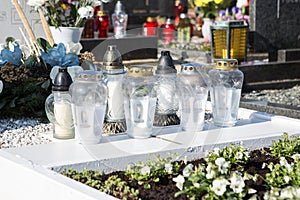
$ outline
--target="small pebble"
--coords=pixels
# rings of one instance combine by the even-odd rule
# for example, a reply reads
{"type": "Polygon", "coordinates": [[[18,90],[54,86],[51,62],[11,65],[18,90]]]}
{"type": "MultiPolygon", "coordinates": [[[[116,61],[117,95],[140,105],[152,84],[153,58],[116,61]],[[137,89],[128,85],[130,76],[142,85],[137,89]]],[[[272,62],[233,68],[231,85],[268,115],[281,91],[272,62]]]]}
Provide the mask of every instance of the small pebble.
{"type": "Polygon", "coordinates": [[[247,94],[243,94],[243,98],[252,100],[267,101],[267,102],[280,104],[289,105],[297,107],[300,107],[300,85],[298,85],[288,89],[269,90],[253,91],[247,94]]]}
{"type": "Polygon", "coordinates": [[[3,148],[11,148],[24,146],[29,145],[43,144],[51,142],[51,139],[45,136],[45,132],[52,131],[52,124],[50,123],[41,123],[39,120],[35,119],[21,118],[23,119],[15,119],[11,118],[9,119],[0,119],[0,149],[3,148]]]}

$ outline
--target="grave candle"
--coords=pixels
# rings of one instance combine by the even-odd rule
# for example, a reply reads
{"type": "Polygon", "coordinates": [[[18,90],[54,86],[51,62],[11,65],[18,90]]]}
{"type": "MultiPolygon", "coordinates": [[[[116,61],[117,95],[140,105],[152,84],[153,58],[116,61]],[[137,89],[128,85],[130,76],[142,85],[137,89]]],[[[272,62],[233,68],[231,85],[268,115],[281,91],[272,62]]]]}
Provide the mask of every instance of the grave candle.
{"type": "Polygon", "coordinates": [[[202,66],[200,65],[195,65],[191,63],[187,63],[182,65],[182,69],[180,73],[177,78],[177,86],[179,90],[179,96],[180,120],[180,124],[181,128],[185,131],[202,131],[204,124],[204,119],[206,103],[208,95],[208,86],[209,88],[207,77],[205,74],[201,73],[201,69],[196,69],[202,66]]]}
{"type": "Polygon", "coordinates": [[[59,139],[70,139],[74,138],[74,126],[72,117],[71,100],[71,96],[69,93],[69,87],[72,82],[72,78],[68,73],[66,68],[60,68],[59,71],[54,80],[54,85],[52,88],[52,94],[46,99],[45,106],[46,113],[49,120],[51,122],[54,124],[54,128],[53,137],[59,139]]]}
{"type": "Polygon", "coordinates": [[[139,66],[130,66],[128,72],[128,76],[124,79],[123,83],[124,99],[124,106],[125,114],[127,129],[127,133],[130,137],[137,138],[146,138],[150,137],[152,133],[153,123],[156,105],[156,91],[154,87],[155,79],[153,75],[153,66],[148,66],[141,65],[139,66]]]}
{"type": "Polygon", "coordinates": [[[107,109],[105,119],[105,123],[103,128],[106,133],[117,133],[126,131],[125,117],[124,110],[124,102],[122,86],[122,82],[126,74],[126,71],[122,62],[122,58],[120,52],[117,50],[116,45],[109,45],[103,59],[104,71],[103,75],[103,79],[108,88],[108,94],[107,109]]]}

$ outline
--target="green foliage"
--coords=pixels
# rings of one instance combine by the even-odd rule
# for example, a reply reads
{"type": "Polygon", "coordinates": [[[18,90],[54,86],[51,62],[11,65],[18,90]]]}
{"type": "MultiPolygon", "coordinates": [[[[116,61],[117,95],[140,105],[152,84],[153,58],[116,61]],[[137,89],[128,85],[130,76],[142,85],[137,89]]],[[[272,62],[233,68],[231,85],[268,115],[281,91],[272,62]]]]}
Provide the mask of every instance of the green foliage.
{"type": "Polygon", "coordinates": [[[226,161],[221,165],[216,162],[215,163],[209,162],[211,163],[198,165],[198,167],[188,166],[183,170],[183,174],[173,179],[176,183],[176,186],[181,190],[174,195],[177,197],[184,194],[190,199],[229,199],[241,199],[250,193],[250,187],[246,186],[244,181],[254,178],[247,173],[243,173],[240,171],[235,171],[231,170],[229,165],[227,164],[228,170],[224,170],[224,164],[226,167],[226,161]],[[187,174],[187,168],[189,168],[188,172],[187,174]]]}
{"type": "Polygon", "coordinates": [[[147,162],[139,162],[135,164],[131,164],[127,166],[125,173],[131,180],[136,180],[141,186],[143,183],[145,188],[150,188],[150,186],[147,182],[151,180],[155,182],[159,182],[161,177],[166,176],[171,174],[174,175],[178,174],[180,168],[182,163],[178,162],[172,163],[172,159],[171,157],[163,158],[159,155],[157,155],[155,160],[150,160],[147,162]]]}
{"type": "Polygon", "coordinates": [[[44,109],[44,104],[46,99],[51,92],[48,88],[50,88],[50,80],[38,81],[29,81],[29,80],[19,85],[17,85],[6,83],[4,85],[4,89],[0,95],[0,111],[2,117],[35,117],[44,120],[46,119],[46,115],[44,109]]]}
{"type": "Polygon", "coordinates": [[[218,150],[220,149],[215,149],[209,153],[209,155],[205,158],[206,162],[214,162],[218,157],[222,157],[231,164],[246,164],[249,159],[249,153],[246,148],[241,145],[242,144],[234,145],[236,144],[232,144],[228,146],[225,147],[225,148],[218,150]]]}
{"type": "Polygon", "coordinates": [[[49,51],[52,47],[48,41],[43,38],[38,38],[37,41],[38,46],[40,47],[42,51],[45,51],[43,52],[48,53],[48,49],[49,51]]]}
{"type": "Polygon", "coordinates": [[[103,185],[100,189],[100,191],[120,198],[124,200],[127,199],[139,199],[138,197],[139,191],[134,189],[135,188],[130,188],[127,184],[127,182],[121,180],[117,175],[112,175],[114,176],[110,176],[107,180],[106,179],[103,185]]]}
{"type": "Polygon", "coordinates": [[[139,191],[129,187],[127,182],[123,180],[116,175],[109,176],[106,180],[104,177],[104,175],[103,171],[98,171],[83,169],[82,172],[71,169],[68,170],[64,169],[59,173],[87,185],[97,189],[102,192],[109,194],[124,200],[129,199],[136,200],[134,199],[139,199],[138,197],[139,191]]]}
{"type": "Polygon", "coordinates": [[[288,187],[280,188],[271,188],[271,190],[266,192],[264,195],[264,199],[282,200],[292,199],[295,200],[300,200],[299,187],[295,186],[286,186],[288,187]]]}
{"type": "Polygon", "coordinates": [[[176,186],[181,190],[175,194],[178,196],[184,194],[190,199],[240,199],[249,193],[250,188],[246,187],[244,181],[254,177],[244,172],[243,164],[247,163],[249,159],[249,152],[241,144],[237,145],[232,144],[222,149],[215,149],[209,153],[205,159],[206,163],[201,164],[196,167],[190,164],[185,167],[182,174],[172,180],[176,181],[176,186]],[[239,166],[233,170],[233,166],[239,166]]]}
{"type": "MultiPolygon", "coordinates": [[[[258,181],[257,184],[262,184],[269,190],[265,192],[264,199],[299,199],[300,193],[300,156],[299,152],[294,151],[296,145],[300,137],[290,137],[285,133],[279,141],[274,142],[272,147],[276,154],[281,156],[278,164],[270,162],[263,165],[262,171],[268,171],[265,176],[261,177],[262,173],[250,175],[243,169],[246,163],[248,167],[252,164],[249,161],[249,153],[241,144],[237,145],[233,144],[220,149],[215,149],[209,153],[207,157],[200,161],[197,165],[193,166],[194,161],[190,162],[184,161],[173,162],[171,157],[163,158],[157,155],[156,159],[145,162],[139,162],[135,164],[128,165],[127,170],[124,172],[126,176],[121,171],[120,175],[113,175],[107,176],[100,172],[94,172],[90,171],[84,172],[76,172],[72,171],[68,173],[64,172],[67,176],[91,186],[121,199],[134,199],[138,198],[139,192],[130,186],[131,180],[136,180],[140,185],[144,185],[146,189],[150,187],[150,183],[162,181],[162,177],[172,178],[178,190],[174,198],[180,198],[182,194],[184,198],[191,199],[240,199],[249,198],[254,199],[257,191],[251,188],[252,183],[258,181]],[[292,150],[285,151],[288,146],[293,146],[292,150]],[[284,151],[287,157],[282,157],[284,153],[279,153],[280,150],[284,151]],[[263,169],[267,166],[267,170],[263,169]],[[122,175],[125,179],[121,179],[122,175]]],[[[253,188],[258,185],[253,184],[253,188]]],[[[261,193],[256,194],[261,196],[261,193]]]]}
{"type": "Polygon", "coordinates": [[[266,174],[266,182],[267,182],[269,186],[281,188],[284,186],[291,185],[296,186],[300,186],[300,165],[299,158],[295,156],[294,162],[290,163],[283,157],[281,157],[280,162],[279,164],[275,164],[271,163],[268,166],[269,170],[270,168],[270,173],[266,174]]]}
{"type": "MultiPolygon", "coordinates": [[[[202,196],[208,192],[208,189],[211,181],[207,181],[206,176],[205,170],[205,166],[203,165],[199,165],[199,166],[194,168],[193,173],[189,174],[189,175],[187,179],[184,183],[184,185],[182,184],[183,189],[175,194],[175,197],[177,197],[183,194],[184,194],[190,199],[195,199],[202,196]]],[[[181,187],[181,183],[177,183],[177,187],[181,187]]]]}
{"type": "Polygon", "coordinates": [[[300,137],[295,136],[291,136],[289,137],[287,133],[284,133],[279,140],[275,141],[272,141],[272,146],[270,147],[271,153],[274,156],[279,157],[284,156],[282,157],[287,157],[291,158],[294,154],[300,153],[300,137]]]}

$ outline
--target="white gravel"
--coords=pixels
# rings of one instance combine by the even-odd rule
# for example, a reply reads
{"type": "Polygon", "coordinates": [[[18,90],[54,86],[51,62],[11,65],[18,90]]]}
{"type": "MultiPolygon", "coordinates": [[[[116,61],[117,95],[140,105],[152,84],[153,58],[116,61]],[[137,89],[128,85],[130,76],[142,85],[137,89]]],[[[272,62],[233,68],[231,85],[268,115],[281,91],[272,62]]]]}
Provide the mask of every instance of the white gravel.
{"type": "Polygon", "coordinates": [[[266,101],[271,103],[275,103],[293,106],[300,108],[300,85],[298,85],[288,89],[269,90],[255,91],[243,95],[243,98],[252,100],[261,101],[266,101]]]}
{"type": "Polygon", "coordinates": [[[38,120],[25,118],[19,119],[15,119],[12,118],[8,119],[0,119],[0,148],[10,148],[19,147],[27,145],[45,144],[51,142],[51,138],[45,133],[52,133],[52,124],[48,123],[42,123],[38,120]]]}

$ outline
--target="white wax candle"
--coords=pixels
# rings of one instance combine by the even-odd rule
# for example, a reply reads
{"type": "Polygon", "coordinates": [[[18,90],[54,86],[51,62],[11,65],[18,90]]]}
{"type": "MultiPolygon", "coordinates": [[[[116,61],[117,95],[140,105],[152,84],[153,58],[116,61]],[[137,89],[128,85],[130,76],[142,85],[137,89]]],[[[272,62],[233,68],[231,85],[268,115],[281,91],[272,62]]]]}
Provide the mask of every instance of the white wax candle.
{"type": "Polygon", "coordinates": [[[56,122],[55,121],[54,128],[54,137],[60,139],[69,139],[74,138],[74,126],[72,116],[72,111],[71,106],[69,103],[61,101],[54,103],[54,114],[56,122]]]}
{"type": "Polygon", "coordinates": [[[108,94],[107,113],[107,119],[110,120],[121,120],[125,118],[124,115],[124,99],[122,91],[122,82],[120,81],[108,81],[107,85],[108,87],[108,94]]]}

